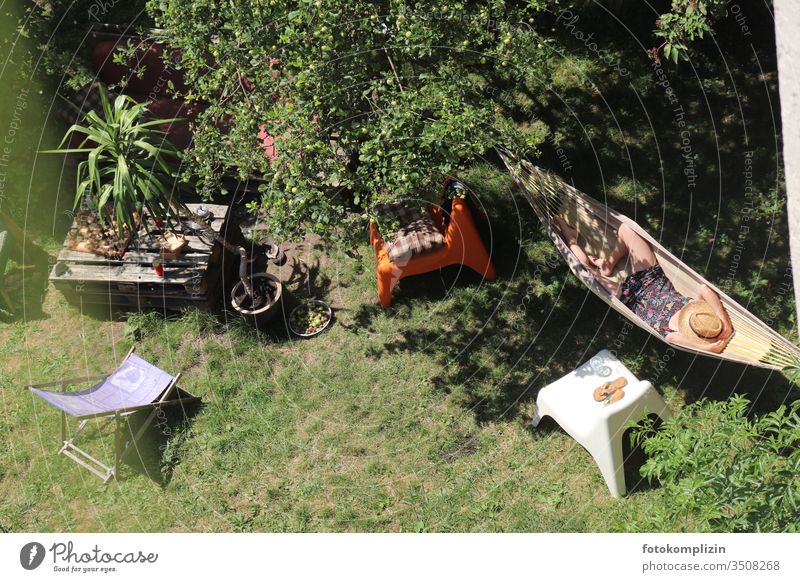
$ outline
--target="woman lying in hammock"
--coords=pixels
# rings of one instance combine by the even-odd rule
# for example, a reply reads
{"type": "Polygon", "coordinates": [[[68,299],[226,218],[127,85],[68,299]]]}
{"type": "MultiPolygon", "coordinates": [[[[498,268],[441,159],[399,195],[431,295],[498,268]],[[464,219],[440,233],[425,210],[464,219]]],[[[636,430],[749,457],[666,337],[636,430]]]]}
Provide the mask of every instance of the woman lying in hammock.
{"type": "Polygon", "coordinates": [[[695,294],[694,301],[678,293],[663,271],[649,243],[627,225],[622,225],[618,228],[616,245],[605,260],[587,255],[578,243],[578,233],[558,215],[554,220],[569,247],[584,267],[590,270],[601,285],[668,341],[681,346],[718,353],[724,350],[733,334],[731,321],[716,292],[705,284],[700,284],[695,294]],[[618,262],[626,255],[630,264],[632,273],[620,284],[610,278],[618,262]]]}

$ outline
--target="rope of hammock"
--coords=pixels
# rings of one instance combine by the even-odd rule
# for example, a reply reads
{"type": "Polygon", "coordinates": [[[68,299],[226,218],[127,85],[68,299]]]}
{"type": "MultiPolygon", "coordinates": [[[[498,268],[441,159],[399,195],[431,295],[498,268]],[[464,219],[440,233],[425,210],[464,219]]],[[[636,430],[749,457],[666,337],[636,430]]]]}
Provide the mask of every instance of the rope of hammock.
{"type": "MultiPolygon", "coordinates": [[[[519,160],[509,150],[498,148],[501,157],[559,251],[567,261],[571,269],[585,285],[624,317],[662,341],[666,341],[663,337],[597,282],[593,274],[578,261],[552,226],[552,219],[558,215],[574,227],[585,241],[584,250],[596,256],[601,256],[615,245],[617,229],[625,223],[649,242],[664,272],[679,293],[689,297],[694,296],[700,284],[706,284],[718,294],[731,319],[735,333],[724,351],[719,354],[667,343],[677,349],[745,364],[780,370],[797,365],[800,349],[778,334],[732,299],[679,260],[633,221],[525,160],[519,160]]],[[[611,276],[621,282],[627,274],[623,266],[611,276]]]]}

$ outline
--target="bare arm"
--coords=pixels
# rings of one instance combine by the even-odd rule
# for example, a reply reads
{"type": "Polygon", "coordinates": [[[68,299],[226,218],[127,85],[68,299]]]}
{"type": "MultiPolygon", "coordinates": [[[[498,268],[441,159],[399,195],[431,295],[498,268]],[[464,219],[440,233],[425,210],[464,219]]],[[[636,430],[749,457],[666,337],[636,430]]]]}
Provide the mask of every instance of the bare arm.
{"type": "Polygon", "coordinates": [[[728,343],[729,337],[724,338],[710,344],[701,342],[685,336],[677,332],[671,332],[664,338],[669,342],[678,345],[691,348],[696,350],[707,351],[714,353],[721,353],[726,347],[728,343]]]}
{"type": "Polygon", "coordinates": [[[710,305],[723,324],[723,328],[719,338],[728,338],[732,335],[733,329],[729,315],[722,304],[718,294],[706,284],[701,284],[698,288],[696,299],[701,299],[710,305]]]}
{"type": "Polygon", "coordinates": [[[615,281],[604,275],[602,271],[597,264],[599,260],[586,254],[584,250],[578,244],[577,239],[567,240],[568,247],[578,259],[581,264],[589,270],[597,281],[612,295],[617,296],[619,289],[619,284],[615,281]]]}

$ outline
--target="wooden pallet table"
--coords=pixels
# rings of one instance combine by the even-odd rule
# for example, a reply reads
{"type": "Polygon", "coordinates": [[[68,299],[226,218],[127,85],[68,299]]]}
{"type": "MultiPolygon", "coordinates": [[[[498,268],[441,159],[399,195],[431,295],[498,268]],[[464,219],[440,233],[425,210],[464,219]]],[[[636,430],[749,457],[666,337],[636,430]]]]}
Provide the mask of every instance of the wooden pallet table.
{"type": "MultiPolygon", "coordinates": [[[[142,230],[121,259],[110,259],[93,253],[77,252],[63,247],[48,279],[71,303],[110,305],[128,310],[157,309],[176,311],[192,305],[211,310],[216,303],[237,260],[216,241],[209,244],[196,234],[186,234],[187,246],[177,260],[161,260],[157,234],[148,234],[142,230]],[[153,266],[155,259],[160,259],[165,270],[163,276],[158,276],[153,266]]],[[[212,229],[229,241],[239,226],[228,225],[228,206],[208,204],[187,204],[193,212],[202,205],[213,213],[212,229]]]]}

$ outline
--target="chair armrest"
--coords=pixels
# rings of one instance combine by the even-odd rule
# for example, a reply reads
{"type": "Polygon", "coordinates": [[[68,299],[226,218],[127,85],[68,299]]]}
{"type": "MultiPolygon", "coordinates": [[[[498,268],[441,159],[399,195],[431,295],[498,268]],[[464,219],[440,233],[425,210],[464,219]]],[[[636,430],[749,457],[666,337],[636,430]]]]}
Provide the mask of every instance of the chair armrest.
{"type": "Polygon", "coordinates": [[[380,235],[375,224],[371,222],[370,227],[370,244],[373,246],[376,257],[379,261],[385,257],[388,261],[388,256],[385,249],[384,242],[380,235]]]}
{"type": "Polygon", "coordinates": [[[101,375],[92,375],[75,378],[70,378],[51,382],[35,384],[30,384],[25,386],[26,389],[51,387],[56,386],[64,386],[82,383],[97,380],[101,380],[107,378],[110,374],[103,374],[101,375]]]}
{"type": "Polygon", "coordinates": [[[376,242],[382,242],[382,238],[377,228],[377,226],[374,222],[370,222],[369,231],[369,241],[371,245],[375,245],[376,242]]]}
{"type": "Polygon", "coordinates": [[[469,228],[466,225],[473,223],[472,215],[465,199],[454,195],[452,202],[450,216],[446,231],[444,236],[457,237],[463,236],[459,233],[465,228],[469,228]]]}
{"type": "Polygon", "coordinates": [[[445,217],[441,205],[430,204],[428,207],[428,212],[437,228],[444,236],[445,233],[445,217]]]}

